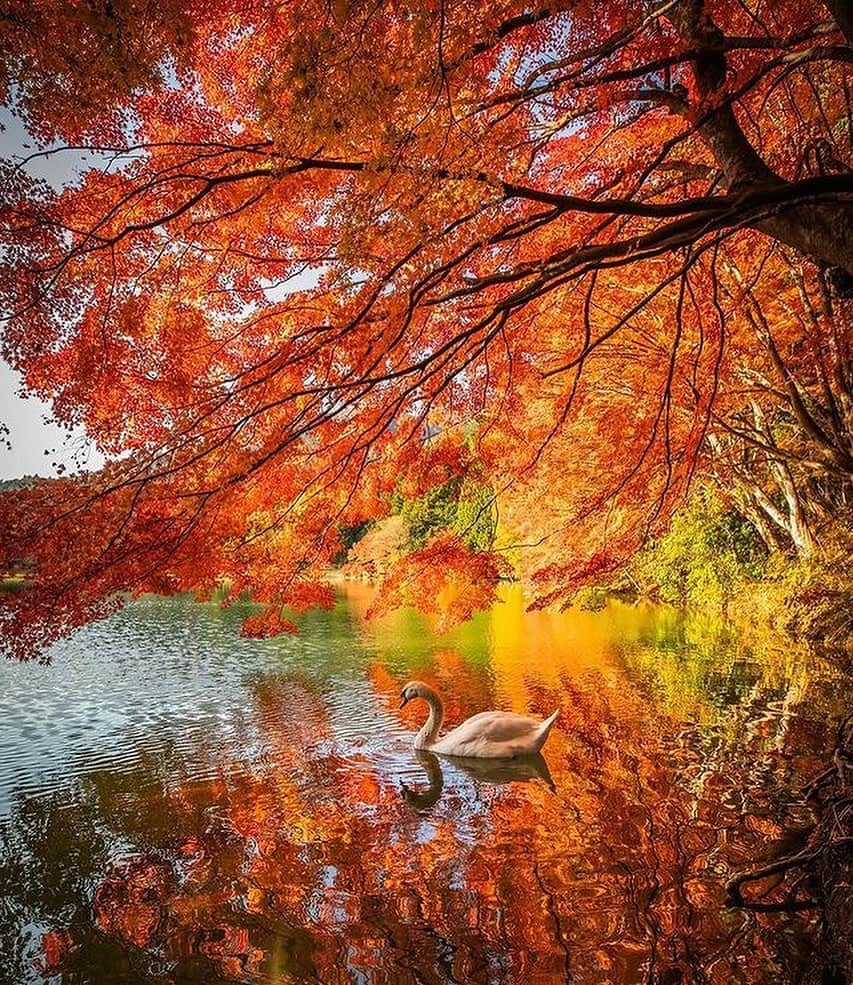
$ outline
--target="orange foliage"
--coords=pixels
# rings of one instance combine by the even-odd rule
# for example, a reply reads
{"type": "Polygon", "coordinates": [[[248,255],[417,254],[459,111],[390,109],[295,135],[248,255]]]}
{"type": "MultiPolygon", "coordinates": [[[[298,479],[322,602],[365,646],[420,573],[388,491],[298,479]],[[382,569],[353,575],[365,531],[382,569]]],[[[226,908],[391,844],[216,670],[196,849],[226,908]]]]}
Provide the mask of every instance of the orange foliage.
{"type": "Polygon", "coordinates": [[[397,555],[403,551],[408,537],[408,530],[403,517],[394,515],[382,519],[361,538],[348,553],[345,570],[348,574],[373,578],[384,575],[397,555]]]}
{"type": "Polygon", "coordinates": [[[496,587],[501,576],[509,575],[510,569],[505,559],[493,553],[471,551],[455,534],[444,534],[435,538],[423,548],[409,553],[392,565],[383,582],[381,594],[369,613],[377,617],[392,608],[409,605],[414,606],[434,619],[436,629],[441,632],[469,619],[475,611],[489,607],[497,601],[496,587]]]}
{"type": "MultiPolygon", "coordinates": [[[[311,602],[301,585],[318,580],[341,549],[339,531],[388,515],[391,492],[418,495],[456,475],[493,488],[501,526],[500,553],[519,552],[521,572],[544,602],[557,600],[625,559],[644,537],[661,529],[702,462],[708,430],[744,396],[743,371],[772,372],[745,311],[746,292],[765,308],[781,351],[826,332],[837,362],[849,350],[849,321],[830,287],[852,274],[844,37],[817,0],[791,5],[677,0],[654,16],[634,3],[391,3],[213,0],[145,5],[16,3],[0,22],[0,41],[10,53],[1,82],[37,137],[87,145],[100,163],[54,190],[7,163],[0,172],[1,291],[11,300],[1,350],[63,423],[81,425],[110,461],[101,472],[43,484],[0,498],[0,571],[25,563],[35,574],[30,589],[2,599],[0,629],[6,648],[27,657],[133,594],[232,587],[270,607],[245,628],[261,635],[290,628],[279,611],[311,602]]],[[[475,558],[447,539],[402,562],[387,579],[388,601],[424,603],[448,624],[487,602],[503,568],[494,553],[475,558]]]]}
{"type": "Polygon", "coordinates": [[[41,944],[42,954],[36,963],[36,967],[39,972],[47,976],[53,975],[59,972],[70,954],[75,950],[75,943],[73,934],[69,930],[62,928],[53,928],[42,937],[41,944]]]}

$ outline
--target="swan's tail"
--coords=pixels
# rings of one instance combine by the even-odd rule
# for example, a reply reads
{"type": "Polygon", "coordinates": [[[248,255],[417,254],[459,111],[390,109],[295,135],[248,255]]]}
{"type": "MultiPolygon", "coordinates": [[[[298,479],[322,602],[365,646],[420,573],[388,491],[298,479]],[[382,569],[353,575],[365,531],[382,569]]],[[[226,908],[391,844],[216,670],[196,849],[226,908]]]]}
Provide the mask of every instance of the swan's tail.
{"type": "Polygon", "coordinates": [[[547,718],[542,722],[535,742],[535,751],[539,752],[547,739],[553,725],[559,716],[560,712],[559,707],[547,718]]]}

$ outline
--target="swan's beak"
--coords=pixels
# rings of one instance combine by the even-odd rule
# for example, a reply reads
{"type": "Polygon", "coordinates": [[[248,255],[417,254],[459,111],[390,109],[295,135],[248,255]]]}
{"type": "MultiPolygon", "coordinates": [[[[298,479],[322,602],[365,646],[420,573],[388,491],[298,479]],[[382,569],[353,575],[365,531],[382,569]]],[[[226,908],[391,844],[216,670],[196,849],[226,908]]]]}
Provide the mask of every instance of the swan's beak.
{"type": "Polygon", "coordinates": [[[402,709],[407,703],[409,699],[406,697],[405,693],[401,693],[401,698],[399,708],[402,709]]]}

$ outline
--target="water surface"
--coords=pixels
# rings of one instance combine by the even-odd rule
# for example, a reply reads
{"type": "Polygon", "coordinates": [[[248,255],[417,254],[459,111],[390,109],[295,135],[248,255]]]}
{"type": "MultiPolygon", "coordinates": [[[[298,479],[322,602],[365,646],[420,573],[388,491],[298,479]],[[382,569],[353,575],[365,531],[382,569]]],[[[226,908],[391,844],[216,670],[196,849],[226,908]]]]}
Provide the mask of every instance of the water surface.
{"type": "Polygon", "coordinates": [[[776,850],[792,826],[810,820],[795,804],[800,787],[819,767],[853,689],[833,664],[787,642],[737,634],[722,623],[643,605],[612,604],[601,612],[526,613],[518,593],[449,636],[438,636],[413,612],[365,623],[369,589],[350,584],[334,611],[306,616],[300,636],[259,642],[239,638],[241,612],[180,600],[146,600],[54,647],[51,666],[1,664],[0,776],[0,979],[2,983],[371,983],[707,983],[793,984],[814,942],[812,915],[753,915],[724,907],[724,883],[732,871],[776,850]],[[449,724],[490,706],[544,716],[559,705],[562,715],[540,762],[493,769],[416,756],[410,744],[424,707],[397,708],[400,688],[412,676],[429,681],[445,695],[449,724]]]}

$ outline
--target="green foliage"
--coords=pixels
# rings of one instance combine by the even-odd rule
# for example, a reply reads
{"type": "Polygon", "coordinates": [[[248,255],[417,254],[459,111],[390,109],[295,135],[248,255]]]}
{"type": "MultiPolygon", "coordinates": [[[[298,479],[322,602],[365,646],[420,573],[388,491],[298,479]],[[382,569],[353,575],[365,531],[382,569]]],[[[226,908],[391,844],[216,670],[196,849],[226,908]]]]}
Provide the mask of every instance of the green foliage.
{"type": "Polygon", "coordinates": [[[0,492],[13,491],[24,488],[28,488],[35,484],[38,480],[38,476],[25,476],[21,478],[0,479],[0,492]]]}
{"type": "Polygon", "coordinates": [[[364,537],[375,524],[375,520],[369,520],[357,524],[341,527],[339,530],[339,535],[341,546],[339,551],[332,561],[334,565],[339,566],[345,563],[350,549],[364,537]]]}
{"type": "Polygon", "coordinates": [[[460,535],[473,550],[486,550],[490,548],[495,539],[497,524],[497,514],[494,501],[494,493],[491,487],[466,478],[462,484],[458,498],[455,522],[455,528],[460,535]]]}
{"type": "MultiPolygon", "coordinates": [[[[668,532],[635,556],[628,574],[643,594],[676,604],[726,606],[729,615],[741,623],[770,627],[828,647],[842,663],[853,661],[853,570],[849,561],[853,548],[853,525],[836,518],[819,529],[817,548],[812,556],[798,559],[780,551],[769,556],[754,527],[738,513],[726,507],[711,489],[698,489],[672,519],[668,532]]],[[[600,608],[602,592],[610,597],[614,586],[594,587],[575,603],[584,608],[600,608]]]]}
{"type": "Polygon", "coordinates": [[[634,575],[643,590],[667,602],[703,604],[708,602],[723,604],[743,581],[762,578],[768,553],[751,523],[735,511],[727,508],[710,489],[698,489],[673,518],[668,532],[643,550],[634,561],[634,575]]]}
{"type": "Polygon", "coordinates": [[[407,523],[409,530],[409,546],[413,549],[419,549],[435,536],[444,531],[455,530],[473,550],[487,550],[494,541],[497,522],[492,489],[488,486],[467,478],[455,477],[445,483],[432,487],[419,497],[407,499],[396,493],[392,507],[407,523]]]}
{"type": "Polygon", "coordinates": [[[575,593],[570,602],[563,606],[563,610],[574,607],[583,611],[598,612],[606,609],[614,595],[611,585],[609,583],[605,585],[591,585],[583,586],[575,593]]]}
{"type": "Polygon", "coordinates": [[[847,667],[853,667],[853,568],[849,562],[853,551],[853,525],[837,520],[820,531],[817,550],[810,558],[793,561],[783,556],[774,556],[767,570],[767,580],[755,602],[756,613],[798,637],[835,648],[839,657],[846,651],[847,667]]]}
{"type": "Polygon", "coordinates": [[[420,549],[435,535],[454,526],[457,510],[457,504],[461,482],[461,478],[455,477],[447,482],[430,488],[422,496],[406,499],[399,494],[395,496],[394,509],[407,523],[409,530],[409,544],[412,549],[420,549]]]}

